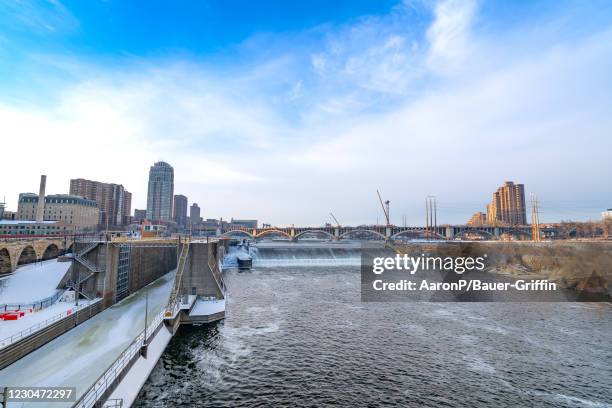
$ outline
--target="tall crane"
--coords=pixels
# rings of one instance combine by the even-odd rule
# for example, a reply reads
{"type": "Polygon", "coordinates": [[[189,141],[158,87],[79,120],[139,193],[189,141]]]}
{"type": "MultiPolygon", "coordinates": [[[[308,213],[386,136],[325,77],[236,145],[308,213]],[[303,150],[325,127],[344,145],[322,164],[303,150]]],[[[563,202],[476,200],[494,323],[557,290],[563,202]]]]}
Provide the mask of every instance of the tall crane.
{"type": "Polygon", "coordinates": [[[331,217],[335,222],[336,223],[338,228],[342,227],[341,226],[339,222],[336,217],[335,217],[333,213],[330,212],[330,215],[331,217]]]}
{"type": "Polygon", "coordinates": [[[383,200],[379,191],[378,189],[377,191],[378,197],[385,216],[386,222],[386,226],[390,226],[390,219],[389,210],[390,202],[391,201],[387,200],[383,202],[383,200]]]}

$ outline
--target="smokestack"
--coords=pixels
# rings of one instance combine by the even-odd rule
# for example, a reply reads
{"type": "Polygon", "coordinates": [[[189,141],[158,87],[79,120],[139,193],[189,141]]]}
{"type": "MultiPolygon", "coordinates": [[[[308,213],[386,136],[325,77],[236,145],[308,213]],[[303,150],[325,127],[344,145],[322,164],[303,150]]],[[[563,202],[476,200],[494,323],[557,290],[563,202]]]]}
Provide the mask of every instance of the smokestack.
{"type": "Polygon", "coordinates": [[[42,222],[44,217],[45,192],[46,184],[46,175],[41,175],[39,192],[38,197],[38,203],[36,217],[36,222],[42,222]]]}

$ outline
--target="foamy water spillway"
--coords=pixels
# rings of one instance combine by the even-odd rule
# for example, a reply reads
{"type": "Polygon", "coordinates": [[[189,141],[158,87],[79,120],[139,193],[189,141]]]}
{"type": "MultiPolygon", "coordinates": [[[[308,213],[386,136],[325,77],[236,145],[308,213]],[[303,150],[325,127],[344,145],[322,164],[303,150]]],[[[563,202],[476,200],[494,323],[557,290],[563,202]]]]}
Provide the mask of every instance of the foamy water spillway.
{"type": "Polygon", "coordinates": [[[359,266],[361,261],[361,245],[357,242],[338,243],[326,242],[293,243],[289,242],[285,243],[281,242],[266,242],[257,244],[250,250],[253,257],[253,266],[258,267],[291,266],[306,266],[310,265],[314,266],[335,265],[359,266]]]}

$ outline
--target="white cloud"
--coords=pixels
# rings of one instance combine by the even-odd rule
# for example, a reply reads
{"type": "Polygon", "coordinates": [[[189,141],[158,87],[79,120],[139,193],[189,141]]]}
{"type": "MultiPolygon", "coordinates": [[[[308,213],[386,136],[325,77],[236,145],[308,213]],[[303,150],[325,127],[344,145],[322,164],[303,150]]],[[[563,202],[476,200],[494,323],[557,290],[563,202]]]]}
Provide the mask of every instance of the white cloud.
{"type": "Polygon", "coordinates": [[[223,72],[192,63],[141,62],[107,70],[69,62],[70,72],[87,72],[88,76],[61,90],[52,104],[11,106],[0,103],[0,132],[3,150],[19,154],[1,154],[0,174],[13,174],[17,168],[21,177],[2,177],[1,194],[6,193],[12,208],[19,192],[36,189],[39,173],[48,172],[50,193],[67,192],[70,177],[83,177],[122,183],[134,193],[135,209],[145,204],[148,167],[156,160],[165,159],[176,168],[176,190],[202,205],[205,217],[254,217],[277,224],[321,224],[331,209],[348,225],[375,221],[379,211],[375,190],[379,187],[391,201],[393,221],[399,223],[403,213],[412,224],[421,222],[423,197],[436,193],[441,206],[440,222],[462,222],[473,212],[483,209],[492,191],[507,178],[526,183],[528,191],[537,191],[543,204],[576,195],[594,203],[612,168],[606,156],[612,148],[609,132],[612,124],[606,108],[612,103],[612,83],[609,77],[612,31],[595,32],[568,43],[544,43],[524,52],[521,35],[506,34],[507,53],[498,53],[496,39],[472,30],[477,18],[477,3],[445,1],[433,8],[434,21],[417,36],[399,15],[365,19],[329,32],[324,43],[297,54],[292,50],[264,64],[223,72]],[[554,183],[568,180],[574,182],[560,191],[554,183]],[[466,59],[479,70],[466,69],[466,59]]]}
{"type": "Polygon", "coordinates": [[[473,46],[473,39],[470,38],[470,34],[477,8],[477,0],[445,0],[438,3],[435,8],[435,20],[427,31],[427,37],[429,41],[429,49],[428,62],[430,67],[435,70],[445,72],[451,71],[460,67],[466,62],[473,46]]]}

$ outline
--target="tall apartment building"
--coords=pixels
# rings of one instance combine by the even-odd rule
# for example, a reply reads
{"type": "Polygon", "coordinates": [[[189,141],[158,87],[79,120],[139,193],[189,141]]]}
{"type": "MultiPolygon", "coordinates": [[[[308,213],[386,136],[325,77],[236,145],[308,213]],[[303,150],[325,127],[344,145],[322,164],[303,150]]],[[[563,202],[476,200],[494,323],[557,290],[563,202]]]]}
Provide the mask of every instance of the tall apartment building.
{"type": "Polygon", "coordinates": [[[99,224],[116,226],[129,224],[130,220],[132,195],[121,184],[105,183],[79,178],[70,180],[70,194],[80,196],[95,201],[98,205],[100,216],[99,224]]]}
{"type": "Polygon", "coordinates": [[[201,222],[202,220],[200,210],[200,208],[197,203],[193,203],[190,208],[190,220],[191,224],[196,224],[201,222]]]}
{"type": "Polygon", "coordinates": [[[147,207],[147,219],[153,221],[171,221],[172,219],[174,184],[174,172],[172,166],[165,162],[160,161],[150,167],[148,186],[147,207]]]}
{"type": "Polygon", "coordinates": [[[186,226],[187,222],[188,198],[183,195],[174,195],[174,201],[173,218],[176,223],[181,226],[186,226]]]}
{"type": "MultiPolygon", "coordinates": [[[[59,194],[44,196],[43,217],[43,221],[62,221],[72,226],[83,229],[96,227],[99,220],[99,210],[95,201],[72,195],[59,194]]],[[[39,197],[37,194],[29,193],[21,193],[19,196],[17,216],[18,220],[25,220],[32,221],[36,220],[39,197]]]]}
{"type": "Polygon", "coordinates": [[[527,225],[524,188],[524,184],[515,184],[511,181],[507,181],[493,193],[493,197],[491,202],[487,207],[487,223],[491,225],[527,225]]]}

